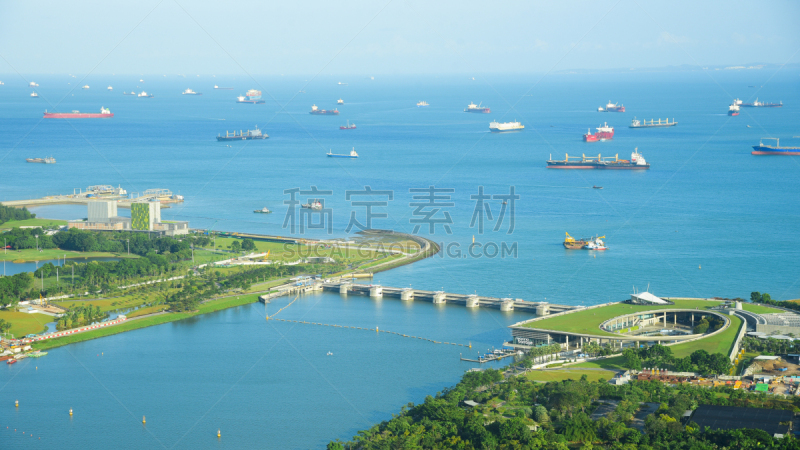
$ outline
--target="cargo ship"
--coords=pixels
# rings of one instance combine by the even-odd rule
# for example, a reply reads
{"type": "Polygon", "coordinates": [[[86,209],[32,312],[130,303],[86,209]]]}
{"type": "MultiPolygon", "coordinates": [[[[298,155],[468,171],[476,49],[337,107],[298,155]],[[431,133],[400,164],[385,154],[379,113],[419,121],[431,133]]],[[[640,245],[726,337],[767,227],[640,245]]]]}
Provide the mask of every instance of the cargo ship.
{"type": "Polygon", "coordinates": [[[266,207],[264,207],[260,210],[254,210],[254,214],[255,213],[269,214],[273,212],[266,207]]]}
{"type": "Polygon", "coordinates": [[[340,98],[337,102],[338,105],[343,105],[344,103],[343,99],[340,98]]]}
{"type": "Polygon", "coordinates": [[[356,124],[349,124],[349,120],[348,119],[347,126],[339,126],[340,130],[343,130],[356,129],[356,124]]]}
{"type": "Polygon", "coordinates": [[[491,132],[499,132],[520,131],[524,129],[524,125],[517,121],[511,122],[499,123],[495,121],[490,123],[490,128],[489,126],[491,132]]]}
{"type": "Polygon", "coordinates": [[[36,92],[32,92],[30,95],[30,97],[34,98],[38,98],[39,97],[37,93],[36,92]]]}
{"type": "Polygon", "coordinates": [[[39,86],[35,81],[34,83],[33,81],[29,83],[29,87],[37,87],[39,86]]]}
{"type": "Polygon", "coordinates": [[[609,103],[605,107],[598,107],[598,112],[625,112],[625,107],[616,103],[611,103],[609,100],[609,103]]]}
{"type": "Polygon", "coordinates": [[[757,146],[753,146],[753,150],[750,154],[757,155],[800,155],[800,147],[781,147],[778,138],[762,138],[757,146]],[[776,142],[774,146],[770,145],[763,145],[763,139],[770,140],[775,140],[776,142]]]}
{"type": "Polygon", "coordinates": [[[56,164],[56,162],[55,158],[51,157],[48,157],[44,158],[28,158],[27,157],[26,162],[31,163],[56,164]]]}
{"type": "Polygon", "coordinates": [[[266,102],[261,99],[261,91],[252,89],[246,92],[244,96],[237,97],[237,103],[243,103],[262,104],[266,102]]]}
{"type": "Polygon", "coordinates": [[[602,140],[608,140],[613,139],[614,133],[614,128],[609,126],[605,122],[604,125],[596,128],[596,133],[592,134],[589,129],[583,136],[585,142],[594,142],[602,140]]]}
{"type": "Polygon", "coordinates": [[[220,87],[217,85],[215,85],[214,88],[216,90],[233,90],[233,88],[231,87],[220,87]]]}
{"type": "Polygon", "coordinates": [[[629,128],[638,128],[661,127],[667,127],[676,126],[677,122],[673,119],[671,123],[668,118],[663,121],[660,119],[655,123],[655,119],[651,119],[649,123],[645,120],[641,121],[635,118],[634,117],[629,128]]]}
{"type": "Polygon", "coordinates": [[[742,108],[743,107],[782,107],[782,101],[778,103],[759,102],[757,97],[757,99],[752,103],[741,103],[742,108]]]}
{"type": "Polygon", "coordinates": [[[350,153],[350,154],[346,155],[340,154],[332,154],[331,149],[327,155],[328,157],[341,158],[358,158],[358,156],[357,152],[353,148],[350,153]]]}
{"type": "Polygon", "coordinates": [[[601,169],[618,170],[649,169],[650,166],[638,151],[638,147],[631,155],[631,160],[618,159],[618,154],[613,157],[602,157],[599,153],[597,157],[588,157],[584,155],[577,157],[571,157],[567,154],[564,160],[547,160],[547,168],[564,169],[601,169]]]}
{"type": "Polygon", "coordinates": [[[313,115],[338,115],[339,113],[338,109],[330,110],[319,109],[316,105],[312,105],[312,109],[309,113],[313,115]]]}
{"type": "Polygon", "coordinates": [[[569,233],[565,233],[566,237],[563,243],[564,247],[568,249],[581,249],[587,244],[589,240],[585,239],[579,239],[577,240],[570,236],[569,233]]]}
{"type": "Polygon", "coordinates": [[[429,105],[428,103],[424,101],[421,101],[416,104],[417,107],[428,107],[429,105]]]}
{"type": "Polygon", "coordinates": [[[85,85],[81,88],[85,90],[86,90],[90,89],[89,85],[85,85]]]}
{"type": "Polygon", "coordinates": [[[107,88],[108,91],[112,91],[113,89],[113,87],[109,85],[107,88]]]}
{"type": "Polygon", "coordinates": [[[729,107],[728,116],[738,116],[740,113],[740,108],[739,103],[738,105],[735,99],[734,101],[729,107]]]}
{"type": "Polygon", "coordinates": [[[115,115],[108,109],[101,106],[101,113],[82,113],[74,109],[71,113],[56,113],[58,112],[50,113],[45,111],[43,118],[70,119],[97,118],[110,118],[115,115]]]}
{"type": "Polygon", "coordinates": [[[202,95],[202,93],[199,93],[187,88],[182,94],[183,95],[202,95]]]}
{"type": "Polygon", "coordinates": [[[600,236],[602,237],[593,238],[589,240],[584,247],[584,249],[589,250],[608,250],[603,240],[606,236],[600,236]]]}
{"type": "Polygon", "coordinates": [[[268,135],[264,133],[256,126],[254,130],[249,130],[245,133],[240,130],[238,135],[235,130],[232,134],[226,131],[226,136],[217,135],[217,141],[242,140],[250,140],[265,139],[269,137],[268,135]]]}
{"type": "Polygon", "coordinates": [[[323,203],[322,205],[321,201],[315,199],[306,204],[302,204],[301,207],[307,209],[317,210],[321,210],[323,207],[323,203]]]}
{"type": "Polygon", "coordinates": [[[472,101],[463,112],[480,113],[489,113],[491,112],[489,107],[481,107],[482,103],[478,105],[475,105],[472,101]]]}
{"type": "Polygon", "coordinates": [[[137,97],[148,98],[152,98],[155,97],[151,94],[149,94],[144,91],[140,92],[142,93],[137,94],[137,97]]]}

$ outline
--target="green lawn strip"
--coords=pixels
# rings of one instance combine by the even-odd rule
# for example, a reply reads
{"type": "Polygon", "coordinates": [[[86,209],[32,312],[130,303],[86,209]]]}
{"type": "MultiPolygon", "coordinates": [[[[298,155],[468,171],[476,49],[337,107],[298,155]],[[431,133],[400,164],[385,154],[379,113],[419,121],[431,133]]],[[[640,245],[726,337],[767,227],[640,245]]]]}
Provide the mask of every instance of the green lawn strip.
{"type": "Polygon", "coordinates": [[[59,227],[67,224],[67,221],[63,220],[37,218],[22,220],[14,221],[10,221],[0,224],[0,230],[7,229],[15,228],[16,227],[29,226],[49,228],[50,227],[59,227]]]}
{"type": "MultiPolygon", "coordinates": [[[[331,257],[338,262],[356,263],[362,261],[374,259],[383,254],[370,249],[353,247],[336,247],[321,245],[307,245],[286,243],[270,242],[257,240],[253,240],[256,248],[255,252],[261,253],[269,251],[270,253],[269,260],[291,262],[302,258],[313,257],[331,257]]],[[[216,237],[216,248],[226,250],[236,240],[241,243],[243,239],[228,237],[216,237]]],[[[227,253],[228,257],[223,259],[238,257],[239,255],[232,253],[227,253]]]]}
{"type": "Polygon", "coordinates": [[[44,249],[40,251],[34,249],[12,250],[7,250],[7,252],[0,252],[0,261],[14,261],[21,260],[27,262],[56,259],[62,259],[66,256],[67,259],[80,263],[82,259],[99,257],[106,258],[139,258],[138,255],[122,253],[96,252],[79,252],[54,248],[52,249],[44,249]]]}
{"type": "Polygon", "coordinates": [[[716,353],[721,353],[727,356],[729,355],[740,328],[742,325],[742,320],[736,316],[728,316],[731,320],[731,324],[723,333],[695,341],[671,346],[673,353],[676,357],[683,357],[688,356],[696,350],[704,350],[711,354],[716,353]]]}
{"type": "Polygon", "coordinates": [[[624,366],[625,362],[625,358],[621,356],[609,358],[594,361],[590,361],[577,364],[569,366],[571,368],[600,368],[607,369],[626,370],[628,369],[624,366]]]}
{"type": "Polygon", "coordinates": [[[123,332],[180,320],[199,315],[258,301],[258,294],[250,294],[237,297],[227,297],[209,301],[200,305],[196,312],[168,313],[127,321],[118,325],[107,327],[54,339],[50,339],[32,344],[38,350],[44,350],[78,342],[94,339],[123,332]]]}
{"type": "Polygon", "coordinates": [[[528,379],[533,381],[548,382],[552,381],[575,380],[580,380],[583,375],[586,375],[589,382],[599,381],[601,379],[609,380],[614,377],[615,372],[604,370],[580,370],[565,369],[561,370],[535,370],[527,372],[524,376],[528,379]]]}
{"type": "Polygon", "coordinates": [[[162,311],[168,308],[168,305],[164,304],[160,304],[162,305],[158,305],[141,308],[138,309],[125,314],[129,319],[140,316],[151,314],[162,311]]]}
{"type": "MultiPolygon", "coordinates": [[[[609,319],[627,314],[633,314],[662,309],[698,309],[702,311],[712,306],[719,306],[721,302],[698,300],[674,300],[675,305],[633,305],[624,303],[611,305],[600,308],[582,310],[559,316],[531,322],[523,325],[532,328],[569,332],[591,334],[601,336],[618,336],[618,334],[602,331],[599,327],[602,322],[609,319]]],[[[761,306],[748,304],[747,306],[761,306]]]]}
{"type": "Polygon", "coordinates": [[[762,314],[781,313],[786,311],[763,305],[750,303],[743,303],[742,307],[744,310],[758,314],[762,314]]]}
{"type": "Polygon", "coordinates": [[[0,318],[13,324],[9,332],[18,338],[30,334],[43,332],[46,324],[55,320],[54,317],[44,314],[35,313],[31,314],[27,313],[14,311],[0,310],[0,318]]]}

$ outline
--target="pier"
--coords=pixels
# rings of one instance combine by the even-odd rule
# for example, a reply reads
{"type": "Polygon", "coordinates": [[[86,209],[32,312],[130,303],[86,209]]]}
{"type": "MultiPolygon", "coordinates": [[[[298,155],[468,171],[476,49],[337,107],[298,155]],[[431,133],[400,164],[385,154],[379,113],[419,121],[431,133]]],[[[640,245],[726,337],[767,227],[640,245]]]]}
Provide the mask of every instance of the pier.
{"type": "Polygon", "coordinates": [[[514,356],[517,354],[517,350],[504,349],[499,353],[489,353],[485,355],[480,356],[476,359],[464,358],[463,355],[460,358],[461,361],[481,363],[485,363],[495,361],[499,361],[505,358],[514,356]]]}
{"type": "Polygon", "coordinates": [[[72,194],[57,195],[34,199],[1,201],[3,205],[17,208],[64,204],[73,204],[84,205],[96,201],[104,201],[117,200],[119,208],[130,208],[131,203],[143,201],[160,201],[162,209],[168,208],[170,203],[179,203],[184,201],[183,196],[174,194],[166,189],[149,189],[141,193],[133,193],[129,195],[126,190],[119,187],[115,188],[109,185],[88,186],[85,191],[79,188],[74,189],[72,194]]]}

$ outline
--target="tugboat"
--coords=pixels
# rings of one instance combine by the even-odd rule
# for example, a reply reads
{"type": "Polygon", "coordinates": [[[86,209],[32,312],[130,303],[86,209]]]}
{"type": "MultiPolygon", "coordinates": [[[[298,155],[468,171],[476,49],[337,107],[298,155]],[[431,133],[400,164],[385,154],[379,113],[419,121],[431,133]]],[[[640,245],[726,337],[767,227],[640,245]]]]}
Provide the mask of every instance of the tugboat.
{"type": "Polygon", "coordinates": [[[268,214],[273,212],[266,207],[264,207],[260,210],[254,210],[254,213],[268,214]]]}
{"type": "Polygon", "coordinates": [[[583,136],[585,142],[594,142],[602,140],[608,140],[613,139],[614,133],[614,128],[607,125],[605,122],[604,125],[596,128],[597,132],[592,135],[590,129],[583,136]]]}
{"type": "Polygon", "coordinates": [[[616,103],[611,103],[609,100],[609,103],[604,107],[606,108],[600,107],[598,108],[598,112],[625,112],[625,107],[616,103]]]}
{"type": "Polygon", "coordinates": [[[262,133],[260,129],[256,126],[254,130],[249,130],[245,133],[240,130],[238,136],[235,130],[232,134],[226,131],[226,136],[217,135],[217,141],[237,140],[247,140],[266,139],[269,137],[266,133],[262,133]]]}
{"type": "Polygon", "coordinates": [[[339,126],[340,130],[356,129],[356,124],[349,124],[349,120],[348,119],[347,126],[339,126]]]}
{"type": "Polygon", "coordinates": [[[357,152],[353,148],[350,153],[349,155],[337,154],[332,154],[331,149],[327,155],[328,157],[341,158],[358,158],[358,156],[357,152]]]}
{"type": "Polygon", "coordinates": [[[339,113],[338,109],[330,110],[319,109],[316,105],[312,105],[312,109],[309,113],[313,115],[338,115],[339,113]]]}
{"type": "Polygon", "coordinates": [[[563,243],[564,247],[568,249],[582,249],[588,242],[587,240],[583,239],[576,240],[567,233],[565,233],[566,237],[563,243]]]}
{"type": "Polygon", "coordinates": [[[424,101],[421,101],[416,104],[417,107],[428,107],[429,105],[428,103],[424,101]]]}
{"type": "Polygon", "coordinates": [[[475,105],[472,101],[463,112],[482,113],[489,113],[491,112],[489,107],[481,107],[482,101],[480,105],[475,105]]]}
{"type": "Polygon", "coordinates": [[[605,236],[595,238],[591,239],[584,247],[584,249],[591,250],[607,250],[607,248],[602,240],[605,236]]]}

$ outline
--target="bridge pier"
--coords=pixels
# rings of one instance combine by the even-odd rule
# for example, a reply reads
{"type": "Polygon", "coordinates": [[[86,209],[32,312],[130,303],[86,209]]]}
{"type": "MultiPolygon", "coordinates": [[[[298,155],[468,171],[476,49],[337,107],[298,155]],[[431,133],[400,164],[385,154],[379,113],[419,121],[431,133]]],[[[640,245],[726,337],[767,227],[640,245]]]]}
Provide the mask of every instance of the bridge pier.
{"type": "Polygon", "coordinates": [[[502,311],[513,311],[514,309],[514,303],[513,299],[509,298],[503,298],[502,301],[500,309],[502,311]]]}
{"type": "Polygon", "coordinates": [[[378,298],[382,298],[383,294],[382,286],[378,285],[373,285],[375,286],[370,286],[369,292],[369,296],[372,297],[378,298]]]}
{"type": "Polygon", "coordinates": [[[443,291],[436,291],[433,296],[433,303],[436,304],[440,304],[445,303],[446,299],[446,293],[443,291]]]}
{"type": "Polygon", "coordinates": [[[414,299],[414,293],[413,289],[409,288],[404,288],[401,292],[400,299],[403,301],[413,301],[414,299]]]}
{"type": "Polygon", "coordinates": [[[466,301],[466,307],[469,308],[474,308],[479,307],[479,298],[478,296],[473,294],[474,295],[469,295],[466,301]]]}
{"type": "Polygon", "coordinates": [[[541,316],[548,315],[549,313],[549,305],[545,304],[540,304],[536,306],[535,311],[535,312],[537,316],[541,316]]]}
{"type": "Polygon", "coordinates": [[[350,283],[343,283],[339,285],[339,293],[342,294],[347,294],[352,284],[350,283]]]}

